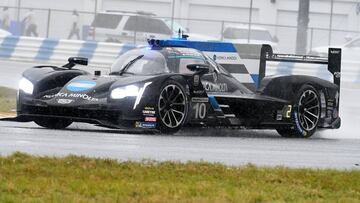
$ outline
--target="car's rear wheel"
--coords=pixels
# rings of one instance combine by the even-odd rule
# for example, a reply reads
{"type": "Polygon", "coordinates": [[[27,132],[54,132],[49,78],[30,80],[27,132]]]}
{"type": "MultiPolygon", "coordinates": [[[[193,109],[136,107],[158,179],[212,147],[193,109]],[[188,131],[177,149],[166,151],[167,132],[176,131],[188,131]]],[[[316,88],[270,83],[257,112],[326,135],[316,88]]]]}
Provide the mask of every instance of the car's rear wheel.
{"type": "Polygon", "coordinates": [[[295,124],[292,128],[287,128],[277,129],[277,131],[281,136],[286,137],[295,137],[306,138],[312,136],[316,131],[318,123],[320,118],[321,108],[321,104],[319,95],[317,90],[313,87],[309,85],[303,85],[300,90],[294,102],[293,119],[295,124]]]}
{"type": "Polygon", "coordinates": [[[186,121],[188,113],[189,107],[188,100],[184,89],[181,84],[175,81],[171,80],[165,83],[161,89],[158,102],[159,122],[158,128],[161,133],[171,134],[177,132],[183,126],[186,121]]]}
{"type": "Polygon", "coordinates": [[[70,120],[54,118],[39,118],[34,121],[37,125],[38,125],[45,128],[54,129],[63,129],[71,125],[72,123],[72,121],[70,120]]]}

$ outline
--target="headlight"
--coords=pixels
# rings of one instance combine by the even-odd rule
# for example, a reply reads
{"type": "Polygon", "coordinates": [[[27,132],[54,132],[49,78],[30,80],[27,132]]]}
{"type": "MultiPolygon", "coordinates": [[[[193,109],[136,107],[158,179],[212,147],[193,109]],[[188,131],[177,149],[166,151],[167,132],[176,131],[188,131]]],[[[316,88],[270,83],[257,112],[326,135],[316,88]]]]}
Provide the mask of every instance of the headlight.
{"type": "Polygon", "coordinates": [[[27,79],[23,77],[23,79],[22,77],[19,83],[19,89],[25,92],[26,93],[31,95],[33,93],[34,85],[27,79]]]}
{"type": "Polygon", "coordinates": [[[133,96],[137,96],[139,93],[139,88],[137,86],[133,85],[129,85],[129,86],[113,89],[111,93],[111,98],[114,99],[122,99],[126,97],[133,96]]]}
{"type": "Polygon", "coordinates": [[[116,88],[111,91],[110,97],[113,99],[122,99],[126,97],[132,97],[130,96],[136,97],[136,98],[133,109],[136,109],[137,105],[139,104],[143,94],[145,91],[145,89],[153,82],[146,82],[143,87],[140,88],[134,85],[130,85],[125,87],[116,88]]]}

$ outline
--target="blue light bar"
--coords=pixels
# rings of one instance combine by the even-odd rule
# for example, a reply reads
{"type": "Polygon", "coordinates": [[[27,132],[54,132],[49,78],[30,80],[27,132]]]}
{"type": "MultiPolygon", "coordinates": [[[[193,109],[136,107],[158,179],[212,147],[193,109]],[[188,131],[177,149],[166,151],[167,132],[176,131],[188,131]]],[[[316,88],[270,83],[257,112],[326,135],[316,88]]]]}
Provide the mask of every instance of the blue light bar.
{"type": "Polygon", "coordinates": [[[228,42],[212,41],[190,41],[185,38],[174,38],[166,40],[162,40],[154,39],[148,40],[149,45],[153,47],[183,47],[196,49],[201,51],[214,52],[237,52],[237,51],[233,44],[228,42]]]}

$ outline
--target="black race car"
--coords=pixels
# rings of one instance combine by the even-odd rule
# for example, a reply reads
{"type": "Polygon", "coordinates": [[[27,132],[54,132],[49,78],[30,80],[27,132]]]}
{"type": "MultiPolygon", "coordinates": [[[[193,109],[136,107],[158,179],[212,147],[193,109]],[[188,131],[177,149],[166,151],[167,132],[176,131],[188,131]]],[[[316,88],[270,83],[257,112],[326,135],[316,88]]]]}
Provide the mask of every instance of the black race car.
{"type": "MultiPolygon", "coordinates": [[[[153,129],[163,133],[174,133],[184,127],[220,127],[262,129],[276,129],[283,137],[310,137],[319,128],[340,128],[340,118],[338,114],[339,105],[341,49],[330,49],[329,58],[308,56],[273,54],[270,46],[262,45],[255,60],[259,61],[258,74],[250,74],[254,79],[256,88],[247,87],[224,68],[238,70],[236,66],[227,64],[221,65],[213,60],[237,60],[241,58],[236,52],[238,45],[220,42],[194,42],[183,39],[172,39],[170,40],[150,40],[148,47],[134,49],[120,56],[112,66],[110,75],[101,75],[100,70],[93,74],[73,68],[76,64],[87,65],[87,59],[78,57],[70,58],[68,63],[62,67],[50,66],[36,66],[25,71],[20,82],[17,103],[17,114],[16,121],[27,122],[33,121],[42,127],[58,129],[66,128],[73,122],[84,122],[112,128],[128,128],[153,129]],[[298,75],[265,77],[266,61],[277,61],[328,64],[328,69],[334,76],[334,83],[329,82],[315,77],[298,75]],[[221,53],[231,53],[231,56],[221,56],[221,53]],[[212,57],[210,53],[215,53],[212,57]]],[[[238,64],[240,70],[245,64],[238,64]]]]}

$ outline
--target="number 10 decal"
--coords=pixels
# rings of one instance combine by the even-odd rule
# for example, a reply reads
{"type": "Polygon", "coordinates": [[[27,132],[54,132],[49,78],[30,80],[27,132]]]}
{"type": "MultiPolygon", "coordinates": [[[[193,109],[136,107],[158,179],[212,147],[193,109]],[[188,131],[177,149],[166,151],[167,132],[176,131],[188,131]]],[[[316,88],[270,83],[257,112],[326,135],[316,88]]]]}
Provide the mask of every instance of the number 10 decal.
{"type": "Polygon", "coordinates": [[[204,103],[196,103],[193,108],[195,111],[195,119],[204,119],[206,116],[206,104],[204,103]]]}

